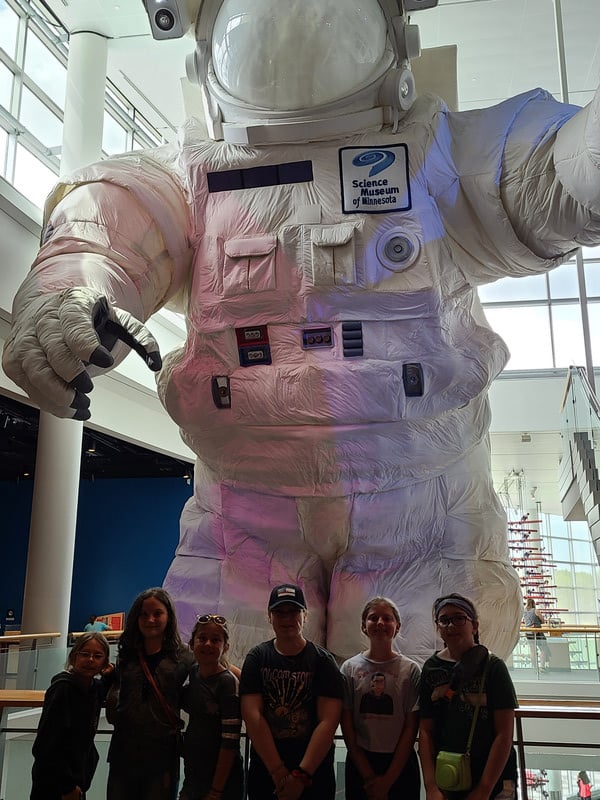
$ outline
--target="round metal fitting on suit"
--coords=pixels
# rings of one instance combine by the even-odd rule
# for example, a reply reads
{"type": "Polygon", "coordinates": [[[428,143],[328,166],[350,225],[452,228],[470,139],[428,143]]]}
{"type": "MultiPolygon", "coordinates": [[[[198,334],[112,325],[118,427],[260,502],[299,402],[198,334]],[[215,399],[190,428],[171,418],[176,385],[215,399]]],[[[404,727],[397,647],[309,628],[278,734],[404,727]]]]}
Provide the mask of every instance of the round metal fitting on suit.
{"type": "Polygon", "coordinates": [[[420,243],[416,236],[406,232],[399,228],[394,228],[385,232],[380,238],[376,246],[376,250],[379,260],[384,267],[394,272],[400,272],[412,265],[418,256],[420,249],[420,243]]]}

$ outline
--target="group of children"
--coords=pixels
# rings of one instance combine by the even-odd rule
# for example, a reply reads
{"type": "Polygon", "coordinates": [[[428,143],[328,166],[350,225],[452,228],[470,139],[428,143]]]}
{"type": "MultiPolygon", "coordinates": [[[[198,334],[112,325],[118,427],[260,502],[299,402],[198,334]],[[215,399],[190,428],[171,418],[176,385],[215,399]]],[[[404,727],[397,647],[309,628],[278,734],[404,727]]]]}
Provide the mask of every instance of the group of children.
{"type": "MultiPolygon", "coordinates": [[[[240,751],[241,714],[238,687],[239,669],[227,663],[230,633],[226,619],[216,613],[198,616],[188,647],[180,640],[173,601],[162,588],[143,591],[132,604],[119,644],[116,668],[110,664],[108,642],[101,632],[88,632],[79,637],[69,655],[67,669],[54,677],[47,691],[33,752],[31,800],[82,800],[91,783],[98,759],[94,743],[101,705],[106,704],[107,719],[115,726],[109,749],[108,800],[176,800],[180,781],[180,757],[184,763],[184,777],[179,800],[241,800],[243,795],[243,769],[240,751]],[[184,709],[190,717],[184,733],[179,710],[184,709]]],[[[440,750],[464,751],[469,727],[477,728],[471,755],[472,789],[451,793],[457,799],[477,790],[477,797],[511,800],[516,790],[516,764],[511,740],[516,698],[504,663],[479,645],[477,612],[471,601],[456,593],[437,599],[433,609],[434,622],[446,647],[432,656],[422,668],[395,650],[393,645],[402,625],[397,606],[388,598],[374,598],[365,605],[360,626],[368,641],[367,650],[341,664],[345,688],[341,725],[347,748],[345,797],[349,800],[417,800],[420,795],[420,773],[414,747],[420,722],[419,756],[428,800],[439,800],[448,793],[436,784],[436,758],[440,750]]],[[[313,796],[311,773],[288,766],[276,738],[280,764],[265,772],[270,794],[284,800],[313,796]]],[[[274,658],[282,655],[276,643],[290,637],[290,625],[298,624],[300,636],[306,610],[291,608],[275,625],[274,658]],[[297,624],[293,618],[293,611],[303,613],[297,624]]],[[[335,784],[323,794],[317,800],[334,800],[335,784]]],[[[252,740],[255,727],[247,719],[247,731],[252,740]]]]}

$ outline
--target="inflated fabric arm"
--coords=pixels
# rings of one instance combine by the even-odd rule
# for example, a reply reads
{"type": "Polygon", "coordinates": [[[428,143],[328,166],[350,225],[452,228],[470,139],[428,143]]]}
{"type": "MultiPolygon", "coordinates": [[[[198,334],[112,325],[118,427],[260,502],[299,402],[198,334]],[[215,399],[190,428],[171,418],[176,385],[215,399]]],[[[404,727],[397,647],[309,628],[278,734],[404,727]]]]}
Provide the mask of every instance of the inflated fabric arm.
{"type": "Polygon", "coordinates": [[[87,393],[93,388],[90,376],[121,361],[133,346],[154,370],[161,368],[157,344],[142,322],[181,290],[188,278],[190,258],[189,213],[182,189],[169,172],[155,163],[141,163],[139,158],[89,168],[55,192],[44,231],[42,247],[13,304],[13,326],[3,354],[4,370],[41,408],[61,417],[89,418],[87,393]],[[120,339],[129,347],[118,345],[120,339]]]}
{"type": "Polygon", "coordinates": [[[557,174],[566,190],[575,200],[595,215],[600,216],[600,87],[592,101],[565,124],[557,134],[554,152],[554,161],[557,174]]]}
{"type": "Polygon", "coordinates": [[[535,106],[524,110],[522,123],[508,137],[504,156],[502,186],[502,200],[519,239],[540,257],[551,259],[566,255],[576,246],[597,244],[600,237],[600,89],[590,104],[564,120],[550,127],[546,135],[531,148],[526,161],[519,160],[517,150],[523,151],[523,137],[527,132],[533,140],[532,114],[535,106]]]}

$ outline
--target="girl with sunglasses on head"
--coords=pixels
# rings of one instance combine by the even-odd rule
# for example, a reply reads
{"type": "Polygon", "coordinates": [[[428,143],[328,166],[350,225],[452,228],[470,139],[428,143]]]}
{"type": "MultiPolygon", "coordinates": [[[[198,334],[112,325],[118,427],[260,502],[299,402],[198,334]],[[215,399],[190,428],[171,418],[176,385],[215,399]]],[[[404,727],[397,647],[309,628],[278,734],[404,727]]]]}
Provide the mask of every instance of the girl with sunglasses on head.
{"type": "Polygon", "coordinates": [[[241,718],[238,691],[238,680],[228,667],[226,658],[229,647],[229,632],[227,622],[223,616],[212,614],[198,616],[190,641],[197,664],[192,668],[188,685],[184,688],[183,707],[189,714],[189,721],[184,738],[184,782],[179,800],[241,800],[243,793],[243,769],[240,747],[241,718]]]}
{"type": "Polygon", "coordinates": [[[34,761],[32,771],[32,788],[30,800],[82,800],[91,783],[98,761],[98,755],[94,743],[101,708],[106,692],[106,679],[99,680],[97,676],[109,676],[113,669],[109,662],[109,645],[104,635],[98,632],[88,632],[79,637],[69,654],[66,669],[53,677],[50,685],[45,694],[44,704],[32,750],[34,761]]]}
{"type": "Polygon", "coordinates": [[[420,670],[415,662],[397,652],[393,646],[401,625],[399,610],[394,602],[385,597],[377,597],[370,600],[362,610],[361,629],[370,642],[367,650],[344,662],[340,668],[346,682],[346,692],[342,717],[342,730],[347,748],[345,776],[346,800],[418,800],[420,796],[420,775],[414,744],[418,728],[418,705],[420,670]]]}
{"type": "Polygon", "coordinates": [[[505,663],[479,644],[479,624],[477,611],[471,600],[456,592],[437,598],[433,606],[433,619],[445,647],[429,658],[423,666],[421,678],[420,705],[419,754],[426,791],[427,800],[441,800],[445,795],[457,800],[464,798],[470,800],[512,800],[515,796],[517,774],[516,755],[513,746],[514,710],[517,706],[515,691],[505,663]],[[470,739],[471,788],[460,791],[444,791],[436,784],[436,759],[439,752],[465,753],[470,739]]]}
{"type": "Polygon", "coordinates": [[[160,587],[144,591],[135,599],[127,616],[124,630],[119,642],[116,675],[107,700],[107,718],[114,726],[108,757],[110,763],[106,800],[175,800],[178,788],[182,720],[179,715],[182,689],[193,663],[193,654],[180,638],[174,606],[168,593],[160,587]]]}

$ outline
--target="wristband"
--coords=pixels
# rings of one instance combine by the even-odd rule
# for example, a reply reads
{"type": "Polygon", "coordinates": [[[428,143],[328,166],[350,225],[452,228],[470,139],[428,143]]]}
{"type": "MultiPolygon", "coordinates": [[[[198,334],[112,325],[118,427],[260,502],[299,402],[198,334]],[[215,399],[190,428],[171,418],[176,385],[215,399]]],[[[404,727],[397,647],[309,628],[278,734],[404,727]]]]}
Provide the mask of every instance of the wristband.
{"type": "Polygon", "coordinates": [[[307,771],[300,767],[297,767],[291,771],[291,776],[300,781],[306,787],[310,787],[312,784],[312,777],[307,771]]]}

